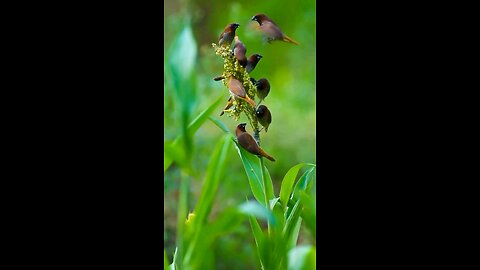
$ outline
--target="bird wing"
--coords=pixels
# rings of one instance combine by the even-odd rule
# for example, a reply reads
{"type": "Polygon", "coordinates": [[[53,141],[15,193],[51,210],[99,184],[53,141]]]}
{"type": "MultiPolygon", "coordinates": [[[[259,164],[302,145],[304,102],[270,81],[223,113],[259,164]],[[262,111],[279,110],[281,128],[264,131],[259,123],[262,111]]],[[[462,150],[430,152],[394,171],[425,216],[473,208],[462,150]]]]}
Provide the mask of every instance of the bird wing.
{"type": "Polygon", "coordinates": [[[266,35],[275,39],[281,39],[283,36],[283,34],[279,27],[274,23],[269,21],[263,22],[261,28],[266,35]]]}
{"type": "Polygon", "coordinates": [[[259,149],[258,145],[254,139],[251,135],[245,132],[244,132],[237,137],[239,144],[249,152],[258,155],[259,153],[259,149]]]}
{"type": "Polygon", "coordinates": [[[237,96],[245,98],[246,94],[246,92],[241,82],[235,79],[231,79],[228,84],[228,87],[233,94],[237,96]]]}

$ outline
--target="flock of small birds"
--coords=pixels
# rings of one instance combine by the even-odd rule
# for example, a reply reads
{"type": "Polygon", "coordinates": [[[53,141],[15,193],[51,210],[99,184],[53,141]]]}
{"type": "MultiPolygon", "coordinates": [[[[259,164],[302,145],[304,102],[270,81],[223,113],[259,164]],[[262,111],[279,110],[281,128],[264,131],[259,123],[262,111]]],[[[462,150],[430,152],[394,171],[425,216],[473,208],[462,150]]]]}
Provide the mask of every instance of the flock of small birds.
{"type": "MultiPolygon", "coordinates": [[[[246,48],[235,33],[236,29],[240,26],[238,23],[230,23],[225,27],[218,40],[218,45],[223,46],[230,46],[234,40],[233,54],[240,65],[245,68],[247,73],[252,72],[262,57],[260,54],[254,54],[247,58],[246,55],[246,48]]],[[[231,95],[227,103],[220,116],[233,105],[232,97],[235,99],[241,99],[247,102],[254,108],[256,107],[255,113],[258,120],[267,133],[272,118],[269,109],[264,105],[258,105],[247,94],[245,89],[242,84],[237,78],[230,76],[227,80],[227,85],[231,95]]],[[[259,23],[257,28],[262,34],[264,41],[270,43],[273,41],[283,41],[297,45],[301,45],[296,41],[284,34],[274,21],[264,14],[257,14],[250,19],[259,23]]],[[[267,158],[271,161],[275,161],[275,159],[264,151],[258,144],[254,138],[245,130],[246,123],[240,123],[236,129],[236,135],[239,145],[249,152],[253,154],[267,158]]],[[[270,83],[265,77],[258,80],[251,78],[252,83],[254,84],[257,90],[257,95],[260,100],[259,104],[266,98],[270,91],[270,83]]],[[[213,80],[218,81],[225,78],[221,77],[217,77],[213,80]]]]}

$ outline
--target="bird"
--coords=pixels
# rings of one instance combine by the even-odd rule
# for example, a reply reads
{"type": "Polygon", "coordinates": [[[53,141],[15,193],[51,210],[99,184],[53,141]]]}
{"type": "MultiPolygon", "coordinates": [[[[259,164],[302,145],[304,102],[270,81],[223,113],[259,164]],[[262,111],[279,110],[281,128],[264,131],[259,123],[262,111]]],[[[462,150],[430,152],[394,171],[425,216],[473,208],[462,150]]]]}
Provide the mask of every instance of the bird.
{"type": "Polygon", "coordinates": [[[264,127],[266,132],[268,131],[268,128],[272,120],[271,119],[271,114],[268,108],[264,105],[260,105],[257,109],[255,113],[260,124],[264,127]]]}
{"type": "Polygon", "coordinates": [[[222,111],[219,116],[222,116],[224,114],[225,110],[229,109],[233,104],[233,102],[232,97],[229,97],[229,98],[226,105],[222,111]]]}
{"type": "Polygon", "coordinates": [[[240,146],[246,150],[247,151],[258,156],[262,156],[274,162],[276,160],[268,154],[260,147],[252,136],[248,133],[247,133],[245,129],[246,123],[242,123],[237,126],[236,131],[237,140],[240,146]]]}
{"type": "Polygon", "coordinates": [[[245,67],[247,64],[246,52],[246,48],[243,43],[239,40],[238,36],[235,36],[234,40],[235,40],[233,51],[235,58],[237,59],[241,66],[245,68],[245,67]]]}
{"type": "Polygon", "coordinates": [[[266,41],[270,43],[275,40],[279,40],[291,43],[298,45],[300,45],[298,42],[292,39],[283,33],[280,29],[267,15],[263,14],[257,14],[251,18],[252,21],[257,21],[259,24],[258,29],[260,29],[263,34],[266,41]]]}
{"type": "Polygon", "coordinates": [[[235,31],[240,25],[237,23],[229,23],[224,29],[219,38],[218,45],[226,44],[229,46],[230,46],[235,36],[235,31]]]}
{"type": "Polygon", "coordinates": [[[269,82],[266,78],[262,78],[260,79],[254,83],[257,89],[257,95],[258,97],[261,101],[265,99],[268,95],[270,90],[270,86],[269,82]]]}
{"type": "Polygon", "coordinates": [[[228,87],[231,94],[234,98],[239,98],[244,100],[254,107],[256,107],[255,101],[250,98],[246,93],[246,91],[244,87],[240,81],[236,79],[232,76],[230,76],[227,83],[227,87],[228,87]]]}
{"type": "Polygon", "coordinates": [[[247,73],[250,73],[255,68],[257,64],[260,60],[262,57],[262,55],[257,54],[253,54],[248,58],[246,68],[247,73]]]}

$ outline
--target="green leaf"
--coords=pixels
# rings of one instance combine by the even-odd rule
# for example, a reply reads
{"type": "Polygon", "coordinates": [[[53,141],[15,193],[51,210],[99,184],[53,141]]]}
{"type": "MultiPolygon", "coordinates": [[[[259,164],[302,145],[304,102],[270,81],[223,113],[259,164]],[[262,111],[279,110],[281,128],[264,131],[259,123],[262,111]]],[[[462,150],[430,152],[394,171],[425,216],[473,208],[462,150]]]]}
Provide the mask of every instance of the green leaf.
{"type": "Polygon", "coordinates": [[[210,213],[214,199],[218,189],[220,180],[224,173],[225,163],[228,153],[229,146],[231,142],[229,135],[224,135],[222,139],[218,142],[210,160],[202,190],[195,209],[192,215],[192,219],[189,223],[189,228],[193,231],[185,236],[190,239],[190,244],[185,256],[185,263],[188,265],[197,263],[191,259],[202,245],[208,245],[210,239],[207,239],[208,235],[202,231],[202,229],[206,223],[209,212],[210,213]]]}
{"type": "Polygon", "coordinates": [[[164,250],[164,270],[169,270],[169,264],[165,248],[164,250]]]}
{"type": "Polygon", "coordinates": [[[265,203],[263,189],[263,185],[261,177],[261,173],[259,161],[258,157],[246,151],[243,147],[239,146],[237,142],[234,139],[235,146],[244,166],[249,182],[252,192],[254,196],[258,202],[265,206],[265,203]]]}
{"type": "Polygon", "coordinates": [[[275,205],[276,205],[280,198],[279,197],[275,197],[277,198],[274,198],[269,201],[270,205],[270,209],[273,209],[275,205]]]}
{"type": "MultiPolygon", "coordinates": [[[[164,172],[167,170],[174,160],[181,164],[185,164],[185,158],[179,154],[179,150],[177,149],[182,141],[183,135],[181,135],[175,139],[173,143],[169,146],[167,142],[164,143],[165,148],[164,153],[164,172]]],[[[202,112],[189,124],[188,128],[187,133],[193,136],[195,133],[208,118],[212,112],[216,109],[223,97],[223,95],[221,95],[207,108],[202,112]]]]}
{"type": "Polygon", "coordinates": [[[270,224],[274,225],[278,224],[273,214],[270,210],[266,208],[262,205],[255,201],[249,201],[244,203],[243,203],[239,206],[238,207],[240,213],[243,213],[248,215],[252,215],[262,219],[267,220],[270,224]]]}
{"type": "Polygon", "coordinates": [[[298,218],[296,222],[293,226],[291,233],[288,239],[287,240],[288,244],[287,242],[288,247],[286,248],[290,249],[296,246],[298,239],[300,229],[302,221],[302,218],[298,218]]]}
{"type": "Polygon", "coordinates": [[[312,233],[314,238],[316,238],[316,206],[315,202],[308,194],[303,191],[300,191],[300,199],[304,207],[303,212],[302,210],[301,216],[305,222],[305,223],[307,227],[312,233]]]}
{"type": "Polygon", "coordinates": [[[216,125],[226,133],[230,133],[230,132],[227,126],[222,122],[218,119],[212,116],[210,116],[209,119],[216,125]]]}
{"type": "MultiPolygon", "coordinates": [[[[260,162],[258,157],[248,152],[237,144],[236,138],[233,135],[223,123],[217,119],[210,117],[210,120],[215,123],[218,127],[227,133],[231,135],[232,140],[235,142],[235,146],[244,166],[251,189],[254,196],[261,204],[265,205],[263,186],[263,182],[261,176],[260,162]]],[[[266,179],[266,191],[268,200],[274,199],[273,189],[273,185],[271,177],[269,172],[266,166],[264,166],[264,176],[266,179]]]]}
{"type": "Polygon", "coordinates": [[[189,78],[194,68],[197,52],[197,46],[193,34],[191,27],[188,24],[177,37],[172,46],[170,56],[168,60],[168,63],[175,76],[178,76],[180,80],[185,80],[189,78]]]}
{"type": "Polygon", "coordinates": [[[224,135],[222,139],[218,143],[211,158],[207,169],[205,181],[199,198],[194,212],[195,214],[195,223],[197,227],[203,226],[210,211],[216,194],[219,186],[220,180],[223,176],[227,157],[230,144],[232,143],[228,135],[224,135]]]}
{"type": "Polygon", "coordinates": [[[288,270],[307,270],[316,269],[316,250],[314,246],[298,246],[289,251],[288,256],[288,270]]]}
{"type": "Polygon", "coordinates": [[[299,170],[303,167],[306,166],[315,166],[315,164],[305,163],[301,163],[292,167],[286,174],[283,179],[281,186],[280,196],[280,200],[284,208],[285,209],[286,209],[290,195],[292,191],[293,185],[299,170]]]}
{"type": "Polygon", "coordinates": [[[292,236],[293,230],[297,222],[300,217],[302,206],[299,199],[299,201],[296,202],[286,220],[286,224],[284,228],[284,234],[287,240],[288,239],[292,236]]]}
{"type": "MultiPolygon", "coordinates": [[[[273,187],[273,183],[269,172],[266,166],[264,166],[264,176],[266,179],[266,189],[267,197],[270,201],[271,200],[274,198],[273,187]]],[[[273,208],[274,207],[270,208],[273,209],[273,208]]]]}
{"type": "Polygon", "coordinates": [[[175,160],[179,166],[187,171],[191,171],[192,170],[189,163],[188,164],[187,159],[185,156],[185,151],[182,149],[183,147],[181,143],[177,143],[169,141],[165,141],[167,142],[164,142],[164,172],[166,171],[171,164],[173,160],[175,160]]]}
{"type": "Polygon", "coordinates": [[[249,220],[252,230],[257,248],[257,254],[258,256],[263,269],[265,269],[264,264],[264,259],[262,255],[263,246],[265,245],[265,237],[258,222],[254,216],[249,216],[249,220]]]}
{"type": "Polygon", "coordinates": [[[299,198],[299,192],[302,191],[309,192],[313,184],[313,181],[312,181],[316,167],[313,167],[305,172],[300,178],[296,184],[294,190],[293,198],[296,200],[299,198]]]}
{"type": "Polygon", "coordinates": [[[284,213],[280,204],[274,204],[272,211],[276,221],[277,221],[277,223],[274,227],[274,229],[279,229],[278,232],[279,230],[278,236],[281,236],[281,232],[285,224],[285,220],[284,213]]]}
{"type": "Polygon", "coordinates": [[[193,155],[188,155],[193,151],[194,145],[192,142],[192,136],[189,135],[187,126],[191,118],[191,115],[197,99],[195,92],[196,85],[193,71],[197,55],[197,46],[190,26],[187,24],[176,38],[172,45],[168,59],[167,64],[168,69],[167,72],[172,81],[171,85],[175,94],[175,103],[178,108],[171,113],[178,113],[181,123],[182,140],[184,145],[183,149],[185,153],[185,156],[189,161],[193,155]]]}

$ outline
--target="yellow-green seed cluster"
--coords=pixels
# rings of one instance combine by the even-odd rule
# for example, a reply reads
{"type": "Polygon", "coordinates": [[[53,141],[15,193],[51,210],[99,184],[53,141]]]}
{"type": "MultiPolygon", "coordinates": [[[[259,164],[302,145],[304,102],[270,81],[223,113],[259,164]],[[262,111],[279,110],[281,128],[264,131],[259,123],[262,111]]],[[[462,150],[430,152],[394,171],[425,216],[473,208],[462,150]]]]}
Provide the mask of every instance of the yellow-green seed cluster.
{"type": "MultiPolygon", "coordinates": [[[[212,46],[215,50],[216,55],[221,56],[224,60],[224,70],[222,74],[224,78],[222,81],[227,88],[228,77],[232,76],[242,82],[248,96],[253,100],[254,100],[256,93],[256,88],[252,82],[251,83],[250,77],[245,68],[240,65],[234,56],[231,48],[227,45],[222,45],[220,46],[212,42],[212,46]]],[[[231,109],[225,111],[229,116],[233,117],[235,121],[238,121],[241,112],[244,112],[248,118],[252,127],[253,127],[254,131],[258,131],[258,122],[255,115],[255,109],[250,104],[245,101],[241,99],[236,99],[232,97],[233,101],[233,105],[231,109]]]]}

